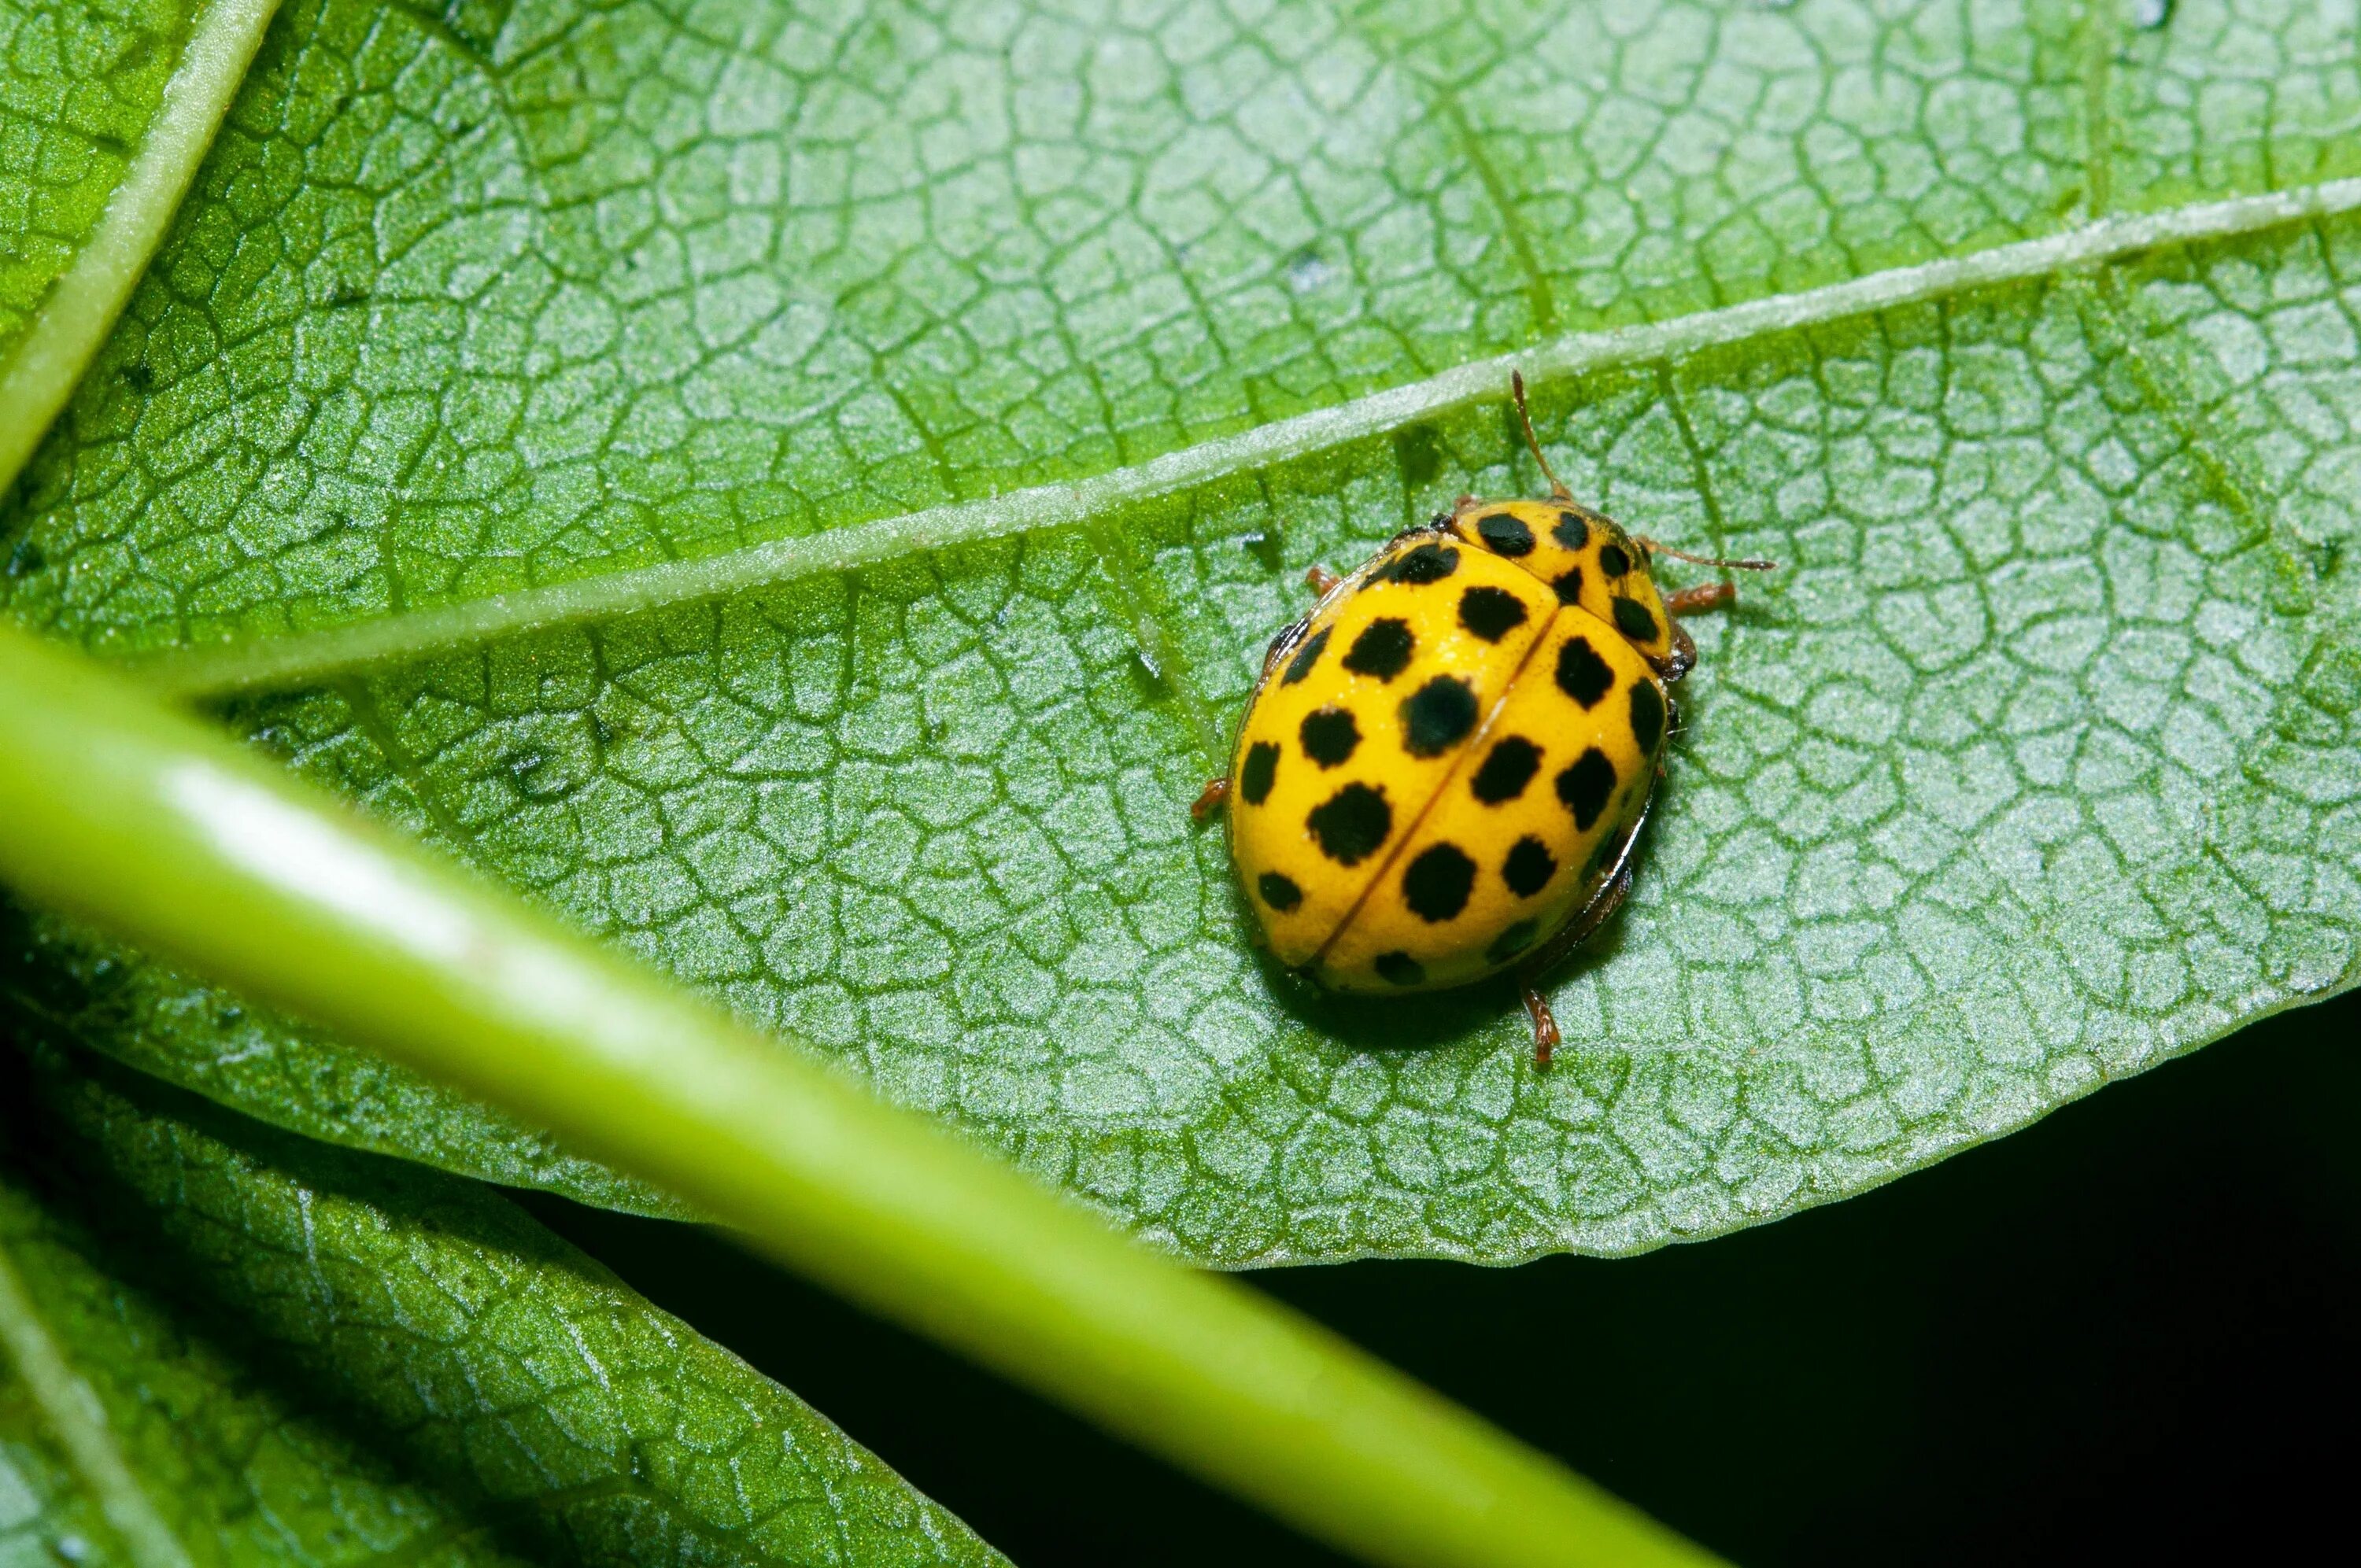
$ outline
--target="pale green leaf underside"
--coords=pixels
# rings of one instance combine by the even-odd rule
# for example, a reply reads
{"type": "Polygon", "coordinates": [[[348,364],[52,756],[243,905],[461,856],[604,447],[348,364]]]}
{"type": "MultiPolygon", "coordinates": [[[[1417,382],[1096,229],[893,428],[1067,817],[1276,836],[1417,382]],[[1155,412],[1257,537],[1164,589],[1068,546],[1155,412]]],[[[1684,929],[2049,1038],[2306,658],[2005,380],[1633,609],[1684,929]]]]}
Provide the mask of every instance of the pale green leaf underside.
{"type": "Polygon", "coordinates": [[[0,366],[100,219],[162,99],[199,6],[185,0],[6,0],[0,4],[0,366]]]}
{"type": "MultiPolygon", "coordinates": [[[[2074,212],[2085,181],[2085,65],[2074,5],[1928,6],[1895,19],[1854,4],[1576,5],[1437,22],[1434,7],[1285,6],[1251,26],[1206,3],[1152,25],[1042,9],[797,8],[773,3],[398,6],[313,0],[288,7],[169,245],[31,482],[41,560],[11,596],[18,613],[95,641],[139,645],[318,624],[688,555],[1104,469],[1569,330],[1674,314],[2054,230],[2074,212]]],[[[2229,159],[2262,129],[2291,140],[2306,121],[2204,115],[2179,138],[2229,159]]]]}
{"type": "MultiPolygon", "coordinates": [[[[104,648],[244,640],[215,668],[279,670],[230,717],[301,768],[1013,1153],[1190,1255],[1226,1262],[1642,1248],[1860,1190],[2284,1004],[2350,983],[2361,929],[2355,601],[2344,562],[2361,469],[2350,219],[2284,224],[2060,280],[2028,266],[1980,293],[1898,272],[1897,309],[1782,327],[1773,309],[1668,360],[1645,334],[1605,340],[1540,411],[1568,481],[1646,532],[1790,564],[1725,623],[1703,621],[1684,736],[1629,914],[1558,985],[1563,1069],[1535,1076],[1512,999],[1483,991],[1372,1014],[1306,997],[1251,956],[1217,834],[1190,834],[1184,815],[1307,563],[1341,566],[1459,491],[1531,492],[1497,407],[1358,422],[1301,455],[1224,465],[1279,417],[1419,385],[1536,339],[1762,299],[2065,231],[2086,192],[2136,212],[2340,175],[2353,166],[2351,36],[2301,15],[2184,4],[2159,37],[2045,5],[1916,13],[1665,6],[1625,28],[1580,5],[1486,28],[1285,11],[1253,37],[1191,10],[1146,34],[1029,15],[986,37],[899,15],[834,27],[763,7],[464,16],[448,26],[298,6],[263,56],[280,102],[240,108],[166,253],[27,482],[14,610],[104,648]],[[630,603],[635,570],[741,547],[830,531],[1172,453],[1192,483],[1037,528],[1020,502],[959,514],[1006,536],[933,550],[914,528],[867,565],[522,632],[432,619],[536,584],[630,603]],[[343,625],[375,636],[368,658],[315,663],[276,634],[343,625]]],[[[616,1203],[662,1201],[391,1069],[36,923],[9,974],[23,1014],[302,1130],[616,1203]]]]}
{"type": "MultiPolygon", "coordinates": [[[[753,1564],[990,1563],[1001,1561],[957,1523],[791,1396],[644,1301],[497,1197],[445,1178],[296,1144],[208,1109],[145,1103],[137,1086],[66,1080],[51,1064],[33,1099],[48,1149],[21,1148],[0,1189],[0,1237],[51,1340],[97,1396],[114,1447],[192,1564],[464,1565],[690,1561],[753,1564]],[[43,1170],[48,1192],[23,1180],[27,1168],[43,1170]]],[[[0,1373],[0,1562],[117,1564],[126,1558],[22,1383],[0,1373]]]]}

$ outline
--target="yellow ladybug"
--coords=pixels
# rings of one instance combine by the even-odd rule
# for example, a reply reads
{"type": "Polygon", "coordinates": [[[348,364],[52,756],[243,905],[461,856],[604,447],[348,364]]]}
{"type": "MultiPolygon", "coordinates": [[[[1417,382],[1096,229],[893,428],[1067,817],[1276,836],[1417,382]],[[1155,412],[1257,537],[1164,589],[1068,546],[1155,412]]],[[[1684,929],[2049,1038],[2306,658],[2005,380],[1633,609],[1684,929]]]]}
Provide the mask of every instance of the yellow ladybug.
{"type": "Polygon", "coordinates": [[[1656,553],[1718,567],[1769,570],[1771,562],[1711,560],[1665,549],[1573,500],[1540,453],[1518,375],[1511,389],[1528,443],[1553,488],[1548,501],[1459,499],[1453,510],[1398,535],[1346,578],[1307,575],[1319,603],[1272,641],[1240,729],[1228,776],[1211,782],[1191,813],[1200,820],[1226,805],[1233,860],[1270,951],[1332,991],[1382,993],[1452,988],[1515,969],[1543,1067],[1560,1036],[1538,980],[1613,914],[1631,884],[1633,851],[1674,718],[1666,687],[1692,667],[1696,648],[1675,617],[1730,602],[1729,582],[1661,595],[1650,569],[1656,553]]]}

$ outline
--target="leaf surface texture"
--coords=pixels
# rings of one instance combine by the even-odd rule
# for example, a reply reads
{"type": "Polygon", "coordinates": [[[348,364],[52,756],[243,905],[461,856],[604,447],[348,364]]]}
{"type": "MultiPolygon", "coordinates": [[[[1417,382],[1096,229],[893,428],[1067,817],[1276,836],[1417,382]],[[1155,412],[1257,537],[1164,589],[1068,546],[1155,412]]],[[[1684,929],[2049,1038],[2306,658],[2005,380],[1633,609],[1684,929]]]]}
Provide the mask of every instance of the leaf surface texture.
{"type": "MultiPolygon", "coordinates": [[[[715,1562],[744,1564],[998,1563],[1002,1559],[794,1397],[648,1303],[497,1195],[434,1172],[304,1144],[119,1072],[71,1080],[48,1058],[27,1096],[0,1194],[0,1237],[50,1341],[96,1398],[107,1439],[192,1563],[443,1563],[715,1562]]],[[[57,1442],[55,1421],[14,1377],[0,1386],[0,1550],[106,1563],[130,1561],[57,1442]]]]}
{"type": "MultiPolygon", "coordinates": [[[[168,654],[231,723],[311,775],[1003,1149],[1188,1255],[1229,1264],[1429,1253],[1495,1261],[1708,1234],[1868,1187],[2283,1006],[2351,983],[2361,934],[2361,665],[2347,554],[2361,466],[2356,335],[2352,39],[2310,8],[2184,4],[2151,33],[2077,6],[1622,5],[1170,10],[1149,24],[1050,10],[818,13],[765,5],[383,8],[317,0],[284,13],[168,246],[0,524],[41,565],[5,579],[12,612],[112,654],[168,654]],[[1485,356],[1579,343],[1586,370],[1536,387],[1554,463],[1583,498],[1669,543],[1785,564],[1696,630],[1703,655],[1630,908],[1559,980],[1560,1069],[1535,1075],[1513,997],[1485,989],[1378,1010],[1311,996],[1254,958],[1219,838],[1185,821],[1307,565],[1344,568],[1458,493],[1538,494],[1499,405],[1419,395],[1485,356]],[[2225,221],[2200,243],[2053,266],[2094,214],[2177,214],[2302,184],[2322,216],[2225,221]],[[1953,288],[1942,265],[2015,247],[2007,281],[1953,288]],[[1881,310],[1814,306],[1815,291],[1882,279],[1881,310]],[[1651,332],[1724,321],[1675,354],[1651,332]]],[[[19,1014],[269,1119],[325,1136],[633,1208],[665,1201],[426,1084],[22,914],[6,978],[19,1014]]]]}

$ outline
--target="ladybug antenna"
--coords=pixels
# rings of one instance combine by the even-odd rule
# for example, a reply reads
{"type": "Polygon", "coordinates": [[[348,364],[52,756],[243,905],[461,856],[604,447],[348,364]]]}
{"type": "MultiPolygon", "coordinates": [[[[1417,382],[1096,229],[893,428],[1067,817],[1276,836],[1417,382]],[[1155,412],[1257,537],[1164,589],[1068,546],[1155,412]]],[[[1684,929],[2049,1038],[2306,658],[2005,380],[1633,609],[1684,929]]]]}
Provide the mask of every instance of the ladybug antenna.
{"type": "Polygon", "coordinates": [[[1543,475],[1550,482],[1553,499],[1571,499],[1571,493],[1552,471],[1536,436],[1527,406],[1525,388],[1521,372],[1512,370],[1512,398],[1529,447],[1543,475]]]}
{"type": "Polygon", "coordinates": [[[1644,536],[1635,536],[1633,542],[1652,554],[1662,554],[1693,564],[1718,568],[1751,571],[1766,571],[1777,569],[1777,563],[1762,559],[1729,559],[1703,556],[1678,550],[1644,536]]]}

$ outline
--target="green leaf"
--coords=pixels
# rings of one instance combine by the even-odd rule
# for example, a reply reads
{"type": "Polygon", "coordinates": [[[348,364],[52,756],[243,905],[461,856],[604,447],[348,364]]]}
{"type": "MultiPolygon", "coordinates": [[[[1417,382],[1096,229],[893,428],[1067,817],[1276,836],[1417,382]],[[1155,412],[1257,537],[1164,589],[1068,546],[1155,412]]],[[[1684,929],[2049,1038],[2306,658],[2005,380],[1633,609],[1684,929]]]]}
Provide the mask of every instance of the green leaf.
{"type": "Polygon", "coordinates": [[[0,359],[5,359],[93,231],[159,106],[197,6],[166,0],[99,0],[87,4],[45,5],[14,0],[0,8],[0,176],[8,199],[5,246],[0,246],[0,359]]]}
{"type": "MultiPolygon", "coordinates": [[[[1189,1255],[1222,1263],[1644,1248],[1855,1192],[2287,1005],[2352,983],[2361,934],[2351,524],[2361,459],[2352,343],[2361,84],[2307,9],[2180,4],[2160,35],[2058,4],[1875,19],[1842,5],[1532,8],[1505,21],[1283,8],[1247,35],[1209,6],[1137,30],[884,14],[828,32],[763,7],[460,10],[452,23],[327,0],[290,11],[161,258],[3,523],[49,564],[5,585],[14,614],[103,651],[181,651],[157,672],[302,770],[999,1147],[1189,1255]],[[1535,379],[1555,464],[1583,495],[1668,543],[1786,563],[1698,636],[1705,656],[1630,910],[1558,982],[1562,1069],[1534,1075],[1512,998],[1486,990],[1375,1012],[1307,995],[1253,959],[1219,840],[1184,820],[1305,565],[1342,566],[1455,495],[1535,488],[1497,402],[1511,359],[1535,379]]],[[[279,1123],[460,1169],[657,1210],[662,1198],[367,1057],[30,917],[5,972],[22,1014],[279,1123]]]]}
{"type": "Polygon", "coordinates": [[[2361,167],[2361,66],[2356,66],[2351,16],[2305,0],[2174,2],[2165,25],[2137,29],[2089,54],[2085,76],[2103,103],[2103,156],[2092,159],[2103,188],[2121,207],[2151,209],[2230,189],[2278,188],[2350,175],[2361,167]]]}
{"type": "Polygon", "coordinates": [[[1704,1554],[1579,1478],[1312,1324],[1242,1288],[1157,1255],[922,1113],[888,1104],[825,1064],[775,1044],[625,954],[569,931],[513,895],[386,831],[119,675],[10,628],[0,631],[0,869],[7,884],[382,1049],[390,1057],[580,1140],[583,1147],[683,1195],[788,1266],[1062,1402],[1108,1430],[1251,1498],[1331,1543],[1395,1564],[1697,1564],[1704,1554]]]}
{"type": "MultiPolygon", "coordinates": [[[[201,9],[179,0],[108,0],[31,8],[0,4],[0,203],[12,221],[0,250],[0,490],[9,485],[71,391],[152,255],[253,56],[277,0],[207,0],[201,9]]],[[[31,564],[21,550],[8,563],[13,576],[31,564]]]]}
{"type": "MultiPolygon", "coordinates": [[[[53,1057],[38,1069],[0,1196],[0,1255],[18,1277],[36,1331],[96,1398],[95,1431],[184,1563],[640,1563],[682,1558],[748,1564],[998,1563],[1000,1558],[817,1414],[483,1189],[390,1162],[305,1145],[119,1073],[67,1073],[53,1057]]],[[[72,1561],[168,1568],[156,1552],[133,1552],[96,1512],[84,1473],[57,1441],[59,1409],[30,1396],[29,1380],[0,1379],[0,1540],[72,1561]]]]}
{"type": "Polygon", "coordinates": [[[445,10],[308,0],[291,5],[167,250],[34,484],[53,569],[19,593],[19,612],[82,637],[135,645],[313,625],[689,556],[1108,467],[1390,385],[1560,330],[1659,316],[2054,229],[2072,209],[2081,176],[2075,10],[1875,24],[1839,4],[1793,11],[1578,5],[1505,21],[1291,5],[1250,27],[1203,3],[1149,26],[1088,24],[1026,8],[941,19],[903,5],[810,20],[760,0],[690,8],[464,2],[445,10]]]}

